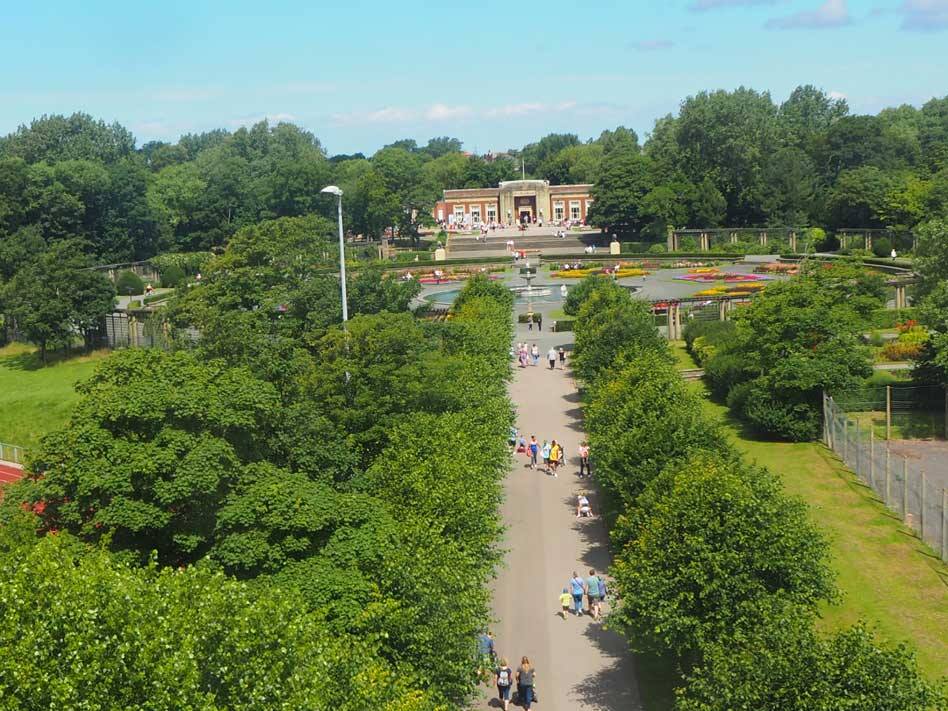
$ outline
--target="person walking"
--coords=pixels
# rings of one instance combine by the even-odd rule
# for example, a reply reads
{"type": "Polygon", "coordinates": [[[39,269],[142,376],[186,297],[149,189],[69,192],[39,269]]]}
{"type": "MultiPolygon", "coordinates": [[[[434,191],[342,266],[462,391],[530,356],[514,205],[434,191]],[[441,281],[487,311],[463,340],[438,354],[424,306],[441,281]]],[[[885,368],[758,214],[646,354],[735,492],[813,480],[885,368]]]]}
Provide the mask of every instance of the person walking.
{"type": "Polygon", "coordinates": [[[519,667],[516,673],[518,689],[518,700],[522,708],[529,710],[535,698],[535,670],[527,656],[523,656],[519,667]]]}
{"type": "Polygon", "coordinates": [[[557,355],[555,348],[551,346],[550,351],[549,349],[548,356],[549,367],[552,371],[555,367],[557,355]]]}
{"type": "Polygon", "coordinates": [[[528,449],[530,456],[530,468],[534,471],[537,467],[537,463],[540,447],[534,435],[531,435],[530,441],[528,445],[528,449]]]}
{"type": "Polygon", "coordinates": [[[540,454],[542,458],[545,472],[549,473],[550,462],[551,446],[546,440],[544,440],[540,450],[540,454]]]}
{"type": "Polygon", "coordinates": [[[572,597],[567,588],[563,588],[562,592],[559,596],[559,600],[561,608],[561,614],[565,622],[572,603],[572,597]]]}
{"type": "Polygon", "coordinates": [[[498,691],[498,697],[502,704],[504,711],[508,711],[513,680],[513,671],[509,666],[506,658],[501,658],[500,663],[495,673],[495,680],[498,691]]]}
{"type": "Polygon", "coordinates": [[[568,585],[573,599],[574,607],[574,614],[577,616],[583,616],[583,598],[586,592],[585,585],[585,581],[574,570],[568,585]]]}
{"type": "Polygon", "coordinates": [[[564,348],[561,346],[558,350],[558,356],[561,369],[565,369],[565,364],[566,356],[564,348]]]}
{"type": "Polygon", "coordinates": [[[591,472],[589,462],[589,447],[587,441],[582,441],[578,451],[580,460],[580,466],[579,477],[582,478],[591,475],[591,472]]]}
{"type": "Polygon", "coordinates": [[[533,329],[533,316],[532,314],[528,314],[527,319],[528,331],[532,331],[533,329]]]}
{"type": "Polygon", "coordinates": [[[540,356],[539,349],[537,344],[533,344],[531,353],[533,360],[533,365],[537,367],[539,360],[540,356]]]}
{"type": "Polygon", "coordinates": [[[563,450],[560,444],[555,439],[551,441],[550,462],[550,466],[554,477],[557,477],[557,470],[562,459],[563,454],[563,450]]]}
{"type": "Polygon", "coordinates": [[[594,569],[589,569],[589,575],[586,580],[587,599],[587,603],[594,620],[598,621],[601,611],[601,582],[594,569]]]}
{"type": "Polygon", "coordinates": [[[538,331],[542,331],[542,319],[543,321],[542,313],[537,313],[536,316],[537,321],[538,331]]]}

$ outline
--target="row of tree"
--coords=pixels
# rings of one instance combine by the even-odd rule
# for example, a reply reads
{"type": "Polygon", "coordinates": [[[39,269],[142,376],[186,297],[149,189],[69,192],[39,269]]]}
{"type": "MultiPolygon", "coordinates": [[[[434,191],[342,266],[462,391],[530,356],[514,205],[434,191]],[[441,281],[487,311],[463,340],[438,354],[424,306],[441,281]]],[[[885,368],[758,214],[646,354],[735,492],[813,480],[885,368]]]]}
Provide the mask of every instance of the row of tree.
{"type": "Polygon", "coordinates": [[[905,711],[941,708],[944,694],[920,675],[911,653],[904,647],[880,646],[862,625],[825,638],[813,628],[819,604],[836,599],[825,539],[809,523],[804,503],[788,496],[773,473],[745,461],[703,411],[699,398],[683,382],[645,304],[634,301],[625,290],[600,277],[591,277],[570,308],[577,309],[575,366],[589,389],[584,415],[598,466],[597,478],[605,494],[615,560],[612,569],[618,601],[608,622],[625,632],[633,648],[672,659],[680,674],[675,708],[686,711],[850,709],[905,711]]]}
{"type": "Polygon", "coordinates": [[[930,100],[920,109],[905,105],[872,115],[850,115],[845,101],[804,85],[778,106],[768,94],[750,90],[704,92],[684,99],[677,115],[659,118],[642,146],[634,131],[620,127],[583,143],[576,134],[554,134],[500,155],[475,156],[462,152],[459,139],[435,137],[422,147],[410,138],[388,145],[369,157],[360,154],[329,156],[315,135],[289,123],[185,135],[177,143],[151,142],[139,148],[128,129],[83,115],[45,116],[0,139],[0,242],[30,226],[48,242],[80,237],[100,263],[144,259],[159,252],[219,248],[241,228],[269,218],[318,214],[331,217],[332,203],[319,190],[331,182],[344,188],[346,223],[352,233],[376,238],[391,228],[404,238],[416,238],[443,189],[491,186],[526,174],[555,183],[594,183],[596,200],[589,219],[595,224],[621,234],[663,238],[667,227],[762,226],[889,227],[902,232],[948,211],[948,98],[930,100]]]}
{"type": "Polygon", "coordinates": [[[506,392],[512,304],[509,291],[482,278],[468,282],[448,322],[424,322],[406,310],[419,286],[364,269],[351,282],[352,319],[341,329],[338,279],[317,269],[332,244],[333,223],[314,216],[271,220],[240,230],[194,285],[182,287],[166,318],[171,348],[115,352],[80,389],[82,396],[68,426],[45,437],[27,478],[4,493],[3,512],[7,521],[20,517],[21,503],[33,512],[20,541],[1,544],[27,562],[0,577],[0,616],[18,651],[4,680],[14,698],[29,699],[37,679],[62,678],[32,707],[73,706],[79,698],[103,698],[128,674],[122,707],[146,704],[153,679],[140,674],[138,653],[115,654],[148,637],[147,664],[182,677],[180,695],[154,707],[454,708],[467,703],[478,679],[475,637],[489,619],[487,584],[498,558],[500,484],[510,457],[505,444],[512,415],[506,392]],[[57,656],[32,648],[46,643],[36,627],[61,631],[76,643],[57,656]],[[85,610],[94,589],[100,600],[95,625],[71,618],[72,610],[85,610]],[[72,561],[67,575],[54,572],[62,560],[72,561]],[[160,611],[152,622],[137,625],[148,611],[160,611]]]}

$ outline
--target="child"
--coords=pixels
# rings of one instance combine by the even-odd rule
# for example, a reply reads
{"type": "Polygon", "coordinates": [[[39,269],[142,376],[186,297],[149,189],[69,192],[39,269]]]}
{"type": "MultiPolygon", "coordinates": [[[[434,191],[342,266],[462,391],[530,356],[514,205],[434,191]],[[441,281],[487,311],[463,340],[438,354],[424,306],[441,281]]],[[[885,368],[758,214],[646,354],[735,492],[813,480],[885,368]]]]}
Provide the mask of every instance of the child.
{"type": "Polygon", "coordinates": [[[559,598],[561,606],[561,611],[560,613],[563,619],[566,620],[572,603],[572,597],[566,588],[564,588],[559,598]]]}
{"type": "Polygon", "coordinates": [[[526,440],[524,436],[520,434],[517,446],[517,453],[526,453],[526,440]]]}

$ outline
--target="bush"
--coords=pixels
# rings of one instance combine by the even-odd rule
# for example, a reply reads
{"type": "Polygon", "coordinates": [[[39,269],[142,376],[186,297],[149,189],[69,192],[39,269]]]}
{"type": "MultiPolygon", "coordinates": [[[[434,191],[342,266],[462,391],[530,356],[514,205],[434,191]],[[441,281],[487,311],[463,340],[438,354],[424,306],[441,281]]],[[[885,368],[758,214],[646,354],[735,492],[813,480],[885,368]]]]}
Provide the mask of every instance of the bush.
{"type": "Polygon", "coordinates": [[[210,252],[182,252],[178,253],[166,253],[157,255],[147,261],[163,276],[165,270],[170,266],[174,266],[181,269],[186,274],[193,275],[206,269],[214,255],[210,252]]]}
{"type": "Polygon", "coordinates": [[[559,319],[554,321],[553,330],[555,332],[570,332],[574,330],[575,324],[575,319],[559,319]]]}
{"type": "Polygon", "coordinates": [[[893,362],[909,361],[918,360],[924,351],[924,343],[908,343],[900,341],[888,342],[881,350],[880,354],[886,361],[893,362]]]}
{"type": "Polygon", "coordinates": [[[749,377],[745,370],[745,359],[738,354],[727,352],[717,352],[703,364],[705,379],[713,395],[722,400],[727,397],[730,391],[749,377]]]}
{"type": "Polygon", "coordinates": [[[728,638],[706,649],[701,665],[689,674],[685,688],[678,690],[676,711],[733,711],[737,709],[760,711],[809,711],[816,709],[843,711],[854,709],[869,711],[920,711],[940,709],[946,700],[944,691],[926,681],[920,673],[912,653],[902,644],[892,648],[878,646],[869,630],[860,624],[824,640],[815,632],[809,615],[797,609],[783,608],[774,611],[766,622],[744,639],[728,638]]]}
{"type": "Polygon", "coordinates": [[[834,595],[825,541],[808,522],[805,503],[785,496],[777,479],[765,469],[747,465],[735,457],[701,454],[665,471],[649,487],[639,502],[639,523],[635,538],[624,547],[614,566],[615,579],[622,592],[621,605],[612,615],[644,648],[687,656],[730,634],[739,638],[758,628],[774,600],[810,608],[834,595]]]}
{"type": "Polygon", "coordinates": [[[144,293],[144,282],[138,275],[130,271],[123,271],[117,276],[115,284],[116,292],[120,295],[130,296],[131,295],[140,295],[144,293]]]}
{"type": "Polygon", "coordinates": [[[875,256],[882,258],[891,256],[891,252],[893,247],[892,242],[888,237],[879,237],[873,240],[872,251],[875,256]]]}
{"type": "Polygon", "coordinates": [[[899,310],[879,308],[874,310],[868,315],[867,322],[868,329],[888,329],[895,328],[898,323],[911,319],[917,319],[918,313],[915,308],[908,308],[899,310]]]}
{"type": "Polygon", "coordinates": [[[760,433],[773,435],[791,441],[806,441],[818,439],[820,433],[822,418],[819,404],[799,393],[784,393],[775,387],[767,376],[762,376],[750,382],[746,391],[742,391],[739,398],[728,398],[728,404],[735,406],[735,412],[749,423],[760,433]]]}
{"type": "Polygon", "coordinates": [[[161,286],[165,288],[175,288],[185,281],[186,276],[182,268],[174,264],[170,264],[160,272],[161,282],[161,286]]]}
{"type": "Polygon", "coordinates": [[[601,288],[608,288],[608,285],[612,284],[612,280],[602,275],[589,275],[577,284],[569,289],[563,305],[563,312],[570,316],[576,316],[584,303],[595,291],[601,288]]]}

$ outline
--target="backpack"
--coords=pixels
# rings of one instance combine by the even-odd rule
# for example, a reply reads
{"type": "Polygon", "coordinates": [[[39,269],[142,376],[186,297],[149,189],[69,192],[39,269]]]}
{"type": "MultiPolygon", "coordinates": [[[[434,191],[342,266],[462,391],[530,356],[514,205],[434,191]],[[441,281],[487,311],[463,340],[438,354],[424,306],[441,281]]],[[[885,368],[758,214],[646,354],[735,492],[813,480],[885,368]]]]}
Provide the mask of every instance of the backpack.
{"type": "Polygon", "coordinates": [[[510,679],[510,668],[501,668],[498,672],[498,682],[497,682],[499,686],[509,686],[511,682],[510,679]]]}

